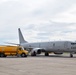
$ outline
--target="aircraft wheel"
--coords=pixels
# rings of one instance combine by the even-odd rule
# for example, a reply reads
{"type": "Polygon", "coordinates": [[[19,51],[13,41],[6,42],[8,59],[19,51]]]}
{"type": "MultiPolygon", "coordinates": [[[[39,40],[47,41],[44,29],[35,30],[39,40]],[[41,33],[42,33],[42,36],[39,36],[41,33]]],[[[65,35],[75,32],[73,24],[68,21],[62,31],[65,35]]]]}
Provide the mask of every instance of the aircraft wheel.
{"type": "Polygon", "coordinates": [[[74,54],[70,53],[70,57],[73,57],[73,55],[74,54]]]}
{"type": "Polygon", "coordinates": [[[31,53],[31,56],[36,56],[36,52],[34,51],[35,52],[31,53]]]}
{"type": "Polygon", "coordinates": [[[47,52],[45,52],[45,56],[49,56],[49,53],[47,52]]]}

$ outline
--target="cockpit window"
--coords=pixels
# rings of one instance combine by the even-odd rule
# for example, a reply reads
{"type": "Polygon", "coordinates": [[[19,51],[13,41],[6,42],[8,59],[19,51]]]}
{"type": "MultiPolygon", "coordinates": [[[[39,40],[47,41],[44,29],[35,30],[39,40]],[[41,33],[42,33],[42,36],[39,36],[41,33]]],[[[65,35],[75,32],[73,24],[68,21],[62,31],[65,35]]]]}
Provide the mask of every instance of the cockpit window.
{"type": "Polygon", "coordinates": [[[76,43],[71,43],[71,45],[76,45],[76,43]]]}

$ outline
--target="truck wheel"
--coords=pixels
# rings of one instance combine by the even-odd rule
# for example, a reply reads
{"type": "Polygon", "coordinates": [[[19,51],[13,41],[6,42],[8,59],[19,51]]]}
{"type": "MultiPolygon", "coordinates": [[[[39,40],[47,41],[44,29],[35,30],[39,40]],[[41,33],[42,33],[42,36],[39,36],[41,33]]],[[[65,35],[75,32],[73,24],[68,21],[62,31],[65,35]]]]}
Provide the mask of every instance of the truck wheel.
{"type": "Polygon", "coordinates": [[[21,57],[27,57],[27,56],[24,52],[23,54],[22,52],[21,57]]]}
{"type": "Polygon", "coordinates": [[[4,55],[4,57],[7,57],[7,55],[4,55]]]}
{"type": "Polygon", "coordinates": [[[1,52],[0,57],[4,57],[4,53],[2,53],[1,52]]]}

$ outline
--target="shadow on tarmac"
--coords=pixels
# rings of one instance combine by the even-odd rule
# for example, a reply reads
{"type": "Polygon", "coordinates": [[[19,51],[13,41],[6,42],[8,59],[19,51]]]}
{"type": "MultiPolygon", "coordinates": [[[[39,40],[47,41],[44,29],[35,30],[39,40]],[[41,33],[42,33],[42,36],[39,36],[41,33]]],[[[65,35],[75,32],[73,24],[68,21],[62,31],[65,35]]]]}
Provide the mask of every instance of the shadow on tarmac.
{"type": "Polygon", "coordinates": [[[46,56],[41,54],[39,55],[33,56],[29,55],[26,57],[21,57],[13,56],[1,57],[0,58],[76,58],[76,54],[73,55],[73,57],[69,57],[71,56],[67,54],[57,55],[51,55],[51,54],[48,56],[46,56]]]}

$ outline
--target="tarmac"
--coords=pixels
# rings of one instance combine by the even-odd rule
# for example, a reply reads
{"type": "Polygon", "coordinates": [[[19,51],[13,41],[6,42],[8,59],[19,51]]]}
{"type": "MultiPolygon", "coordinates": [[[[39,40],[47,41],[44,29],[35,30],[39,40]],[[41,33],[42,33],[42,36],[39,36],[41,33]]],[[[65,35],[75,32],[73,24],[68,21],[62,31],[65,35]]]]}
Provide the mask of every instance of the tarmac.
{"type": "Polygon", "coordinates": [[[73,57],[75,58],[70,58],[67,54],[67,56],[62,55],[64,56],[59,56],[51,55],[48,57],[43,56],[45,55],[39,55],[35,57],[28,56],[27,58],[23,58],[19,57],[18,58],[16,57],[12,57],[0,58],[0,75],[76,75],[76,56],[73,57]]]}

